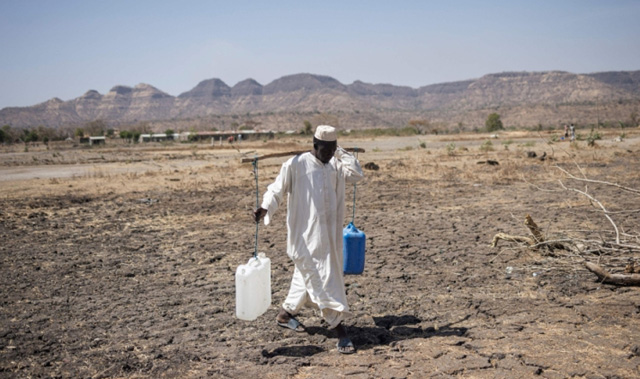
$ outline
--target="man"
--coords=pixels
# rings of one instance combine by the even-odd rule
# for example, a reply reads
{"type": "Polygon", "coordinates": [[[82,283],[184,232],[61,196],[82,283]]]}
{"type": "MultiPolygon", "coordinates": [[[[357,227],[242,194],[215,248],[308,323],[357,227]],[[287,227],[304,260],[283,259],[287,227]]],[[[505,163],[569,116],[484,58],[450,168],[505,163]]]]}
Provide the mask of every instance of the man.
{"type": "Polygon", "coordinates": [[[337,145],[337,129],[326,125],[317,126],[313,141],[313,150],[293,157],[284,163],[278,176],[265,192],[261,207],[254,211],[255,222],[259,222],[263,217],[267,226],[271,217],[281,204],[286,193],[288,206],[287,221],[287,253],[294,263],[295,268],[289,292],[276,318],[278,325],[303,333],[304,327],[295,317],[305,305],[319,309],[322,317],[337,332],[338,338],[337,348],[340,353],[349,354],[355,352],[355,348],[348,336],[342,322],[350,314],[344,286],[343,271],[342,232],[344,220],[345,200],[345,183],[355,183],[364,177],[357,159],[337,145]]]}
{"type": "Polygon", "coordinates": [[[571,142],[575,141],[575,127],[573,123],[570,126],[570,140],[571,142]]]}

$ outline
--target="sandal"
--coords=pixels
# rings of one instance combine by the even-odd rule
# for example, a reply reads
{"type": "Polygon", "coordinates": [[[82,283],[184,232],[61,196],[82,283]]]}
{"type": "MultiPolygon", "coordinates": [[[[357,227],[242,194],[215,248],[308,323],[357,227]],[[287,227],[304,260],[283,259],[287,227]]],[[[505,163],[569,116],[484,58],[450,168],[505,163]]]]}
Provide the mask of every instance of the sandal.
{"type": "Polygon", "coordinates": [[[304,326],[296,319],[294,317],[290,317],[290,318],[287,323],[277,321],[277,325],[281,327],[290,329],[297,332],[304,332],[305,330],[304,326]]]}
{"type": "Polygon", "coordinates": [[[352,342],[348,337],[342,337],[344,338],[340,338],[336,345],[337,348],[339,353],[344,354],[351,354],[355,353],[356,350],[353,343],[352,342]]]}

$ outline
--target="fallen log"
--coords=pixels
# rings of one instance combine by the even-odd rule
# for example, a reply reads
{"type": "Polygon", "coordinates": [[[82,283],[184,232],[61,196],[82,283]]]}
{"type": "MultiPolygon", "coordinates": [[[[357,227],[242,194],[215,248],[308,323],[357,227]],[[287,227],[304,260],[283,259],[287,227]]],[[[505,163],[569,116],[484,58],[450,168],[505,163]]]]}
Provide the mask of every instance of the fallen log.
{"type": "Polygon", "coordinates": [[[613,274],[608,272],[598,265],[590,262],[585,263],[586,268],[597,276],[599,280],[603,283],[626,286],[640,286],[640,274],[613,274]]]}
{"type": "MultiPolygon", "coordinates": [[[[252,162],[255,160],[260,160],[270,158],[280,157],[287,156],[293,156],[301,154],[310,151],[308,150],[303,150],[301,151],[295,151],[276,153],[264,155],[263,156],[242,158],[241,162],[244,163],[248,162],[252,162]]],[[[358,148],[344,148],[346,151],[358,153],[364,153],[366,149],[358,148]]]]}

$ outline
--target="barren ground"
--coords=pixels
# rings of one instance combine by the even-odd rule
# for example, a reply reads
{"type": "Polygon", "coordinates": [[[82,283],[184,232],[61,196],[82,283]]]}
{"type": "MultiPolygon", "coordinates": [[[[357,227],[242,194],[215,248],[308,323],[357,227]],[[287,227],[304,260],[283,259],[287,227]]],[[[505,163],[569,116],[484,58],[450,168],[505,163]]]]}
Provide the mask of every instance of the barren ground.
{"type": "MultiPolygon", "coordinates": [[[[620,273],[630,258],[639,260],[637,249],[624,254],[545,254],[502,241],[496,249],[488,246],[496,232],[527,235],[523,220],[529,213],[549,238],[579,237],[594,229],[609,239],[614,229],[595,205],[577,192],[563,190],[559,180],[568,187],[585,190],[585,183],[566,178],[556,165],[575,174],[640,190],[640,130],[634,130],[621,142],[612,141],[621,132],[609,130],[594,148],[581,141],[571,148],[568,142],[546,143],[547,134],[505,133],[492,140],[493,152],[479,149],[487,135],[425,136],[363,140],[341,140],[343,146],[362,146],[368,151],[359,157],[363,165],[374,161],[380,170],[365,170],[366,180],[358,185],[355,224],[367,234],[367,255],[364,275],[346,277],[348,298],[355,317],[346,322],[358,352],[347,357],[335,351],[335,336],[310,309],[300,316],[308,331],[298,334],[275,326],[275,314],[288,289],[293,267],[285,253],[285,209],[281,209],[269,227],[260,227],[259,249],[272,259],[273,307],[253,323],[235,319],[234,271],[253,254],[255,226],[249,217],[256,201],[252,165],[240,163],[240,157],[307,148],[305,140],[243,142],[240,146],[155,145],[127,147],[4,149],[0,157],[0,377],[109,377],[401,378],[405,377],[552,378],[640,378],[640,288],[600,284],[583,266],[586,260],[620,273]],[[527,158],[526,151],[546,152],[546,159],[527,158]],[[488,160],[498,161],[500,165],[478,164],[488,160]]],[[[640,196],[608,185],[588,183],[588,191],[606,206],[619,229],[627,236],[638,236],[640,196]]],[[[286,157],[259,161],[259,183],[261,196],[286,157]]],[[[347,223],[351,218],[351,201],[347,202],[347,223]]]]}

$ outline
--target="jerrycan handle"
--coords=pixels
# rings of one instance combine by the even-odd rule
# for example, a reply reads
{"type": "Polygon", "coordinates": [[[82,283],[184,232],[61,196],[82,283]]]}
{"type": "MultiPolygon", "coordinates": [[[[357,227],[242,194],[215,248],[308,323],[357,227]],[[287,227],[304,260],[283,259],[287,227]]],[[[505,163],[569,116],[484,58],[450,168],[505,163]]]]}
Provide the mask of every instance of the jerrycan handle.
{"type": "Polygon", "coordinates": [[[255,256],[254,257],[249,259],[248,265],[255,267],[258,267],[261,263],[259,258],[266,258],[266,254],[262,252],[260,253],[259,253],[255,256]]]}
{"type": "Polygon", "coordinates": [[[256,257],[249,259],[248,265],[254,267],[258,267],[260,263],[259,259],[256,257]]]}

